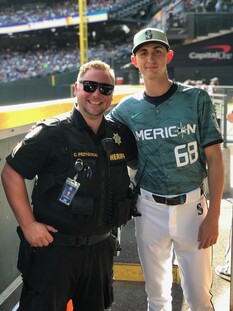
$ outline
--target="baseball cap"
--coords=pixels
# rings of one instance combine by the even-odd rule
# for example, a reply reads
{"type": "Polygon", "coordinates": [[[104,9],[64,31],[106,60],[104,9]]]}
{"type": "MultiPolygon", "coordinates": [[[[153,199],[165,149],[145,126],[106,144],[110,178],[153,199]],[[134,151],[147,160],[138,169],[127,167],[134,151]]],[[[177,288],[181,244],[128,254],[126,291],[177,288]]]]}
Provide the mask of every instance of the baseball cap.
{"type": "Polygon", "coordinates": [[[162,30],[155,28],[145,28],[138,32],[134,37],[134,46],[132,50],[132,53],[135,54],[138,49],[143,45],[151,42],[155,42],[159,43],[163,45],[169,50],[170,46],[168,42],[167,38],[165,34],[162,30]]]}

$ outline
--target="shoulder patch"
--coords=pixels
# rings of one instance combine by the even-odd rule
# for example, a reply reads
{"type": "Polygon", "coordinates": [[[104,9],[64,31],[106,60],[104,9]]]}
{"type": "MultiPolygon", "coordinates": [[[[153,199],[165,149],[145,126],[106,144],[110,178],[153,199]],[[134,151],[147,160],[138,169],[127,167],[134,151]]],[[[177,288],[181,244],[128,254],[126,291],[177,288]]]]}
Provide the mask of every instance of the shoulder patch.
{"type": "Polygon", "coordinates": [[[16,153],[21,147],[23,145],[23,141],[22,141],[18,143],[12,151],[11,155],[12,157],[13,159],[16,153]]]}
{"type": "Polygon", "coordinates": [[[52,126],[56,126],[58,123],[65,122],[69,123],[71,118],[71,114],[70,112],[66,112],[66,113],[61,114],[51,118],[47,119],[40,120],[37,124],[38,125],[52,126]]]}
{"type": "Polygon", "coordinates": [[[31,139],[32,138],[38,136],[38,135],[41,131],[43,127],[42,125],[39,125],[37,126],[28,133],[27,134],[24,139],[25,140],[31,139]]]}

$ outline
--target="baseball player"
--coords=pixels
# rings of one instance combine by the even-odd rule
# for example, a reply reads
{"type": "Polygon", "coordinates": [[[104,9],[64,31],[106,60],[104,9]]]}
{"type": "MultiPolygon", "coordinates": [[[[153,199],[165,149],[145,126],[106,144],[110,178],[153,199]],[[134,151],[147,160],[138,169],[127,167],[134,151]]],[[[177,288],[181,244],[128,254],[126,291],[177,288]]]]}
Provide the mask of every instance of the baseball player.
{"type": "Polygon", "coordinates": [[[212,251],[211,246],[217,242],[218,234],[218,224],[224,177],[224,171],[221,148],[222,138],[217,122],[214,108],[207,92],[199,88],[171,81],[168,77],[167,70],[167,64],[172,60],[173,54],[165,33],[158,29],[152,28],[146,28],[137,33],[134,37],[134,46],[132,52],[132,62],[139,70],[144,82],[144,90],[122,100],[110,113],[110,117],[127,125],[136,136],[139,158],[138,168],[136,176],[136,182],[140,181],[140,193],[137,206],[142,216],[135,218],[136,233],[139,255],[144,274],[148,301],[148,311],[171,311],[172,261],[172,251],[174,247],[181,274],[181,283],[187,303],[191,311],[206,311],[215,310],[211,301],[212,296],[210,292],[212,280],[211,255],[212,251]],[[206,178],[208,179],[209,197],[208,207],[203,184],[206,178]]]}

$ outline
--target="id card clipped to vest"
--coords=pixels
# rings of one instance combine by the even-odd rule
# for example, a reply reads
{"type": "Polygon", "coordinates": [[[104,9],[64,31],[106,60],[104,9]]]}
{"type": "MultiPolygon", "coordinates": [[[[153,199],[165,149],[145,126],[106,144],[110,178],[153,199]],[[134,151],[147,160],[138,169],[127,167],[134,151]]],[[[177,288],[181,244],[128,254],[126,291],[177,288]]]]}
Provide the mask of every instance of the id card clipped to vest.
{"type": "Polygon", "coordinates": [[[79,172],[81,172],[83,168],[83,163],[82,159],[77,159],[77,160],[75,163],[75,168],[77,172],[73,179],[69,177],[67,178],[62,190],[61,194],[58,200],[68,206],[70,205],[74,197],[80,186],[80,184],[77,180],[79,172]]]}
{"type": "Polygon", "coordinates": [[[74,197],[80,186],[80,183],[75,180],[68,177],[63,187],[61,194],[59,198],[59,201],[63,203],[68,206],[70,205],[74,197]]]}

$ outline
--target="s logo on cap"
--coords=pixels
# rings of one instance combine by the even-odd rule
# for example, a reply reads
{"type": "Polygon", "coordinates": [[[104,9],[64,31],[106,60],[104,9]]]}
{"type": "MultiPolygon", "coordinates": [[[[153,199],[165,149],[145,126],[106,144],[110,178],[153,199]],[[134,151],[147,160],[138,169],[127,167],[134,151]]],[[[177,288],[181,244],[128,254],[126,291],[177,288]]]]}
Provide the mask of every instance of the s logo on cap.
{"type": "Polygon", "coordinates": [[[153,35],[151,30],[147,30],[145,33],[145,39],[148,40],[152,39],[153,37],[153,35]]]}

